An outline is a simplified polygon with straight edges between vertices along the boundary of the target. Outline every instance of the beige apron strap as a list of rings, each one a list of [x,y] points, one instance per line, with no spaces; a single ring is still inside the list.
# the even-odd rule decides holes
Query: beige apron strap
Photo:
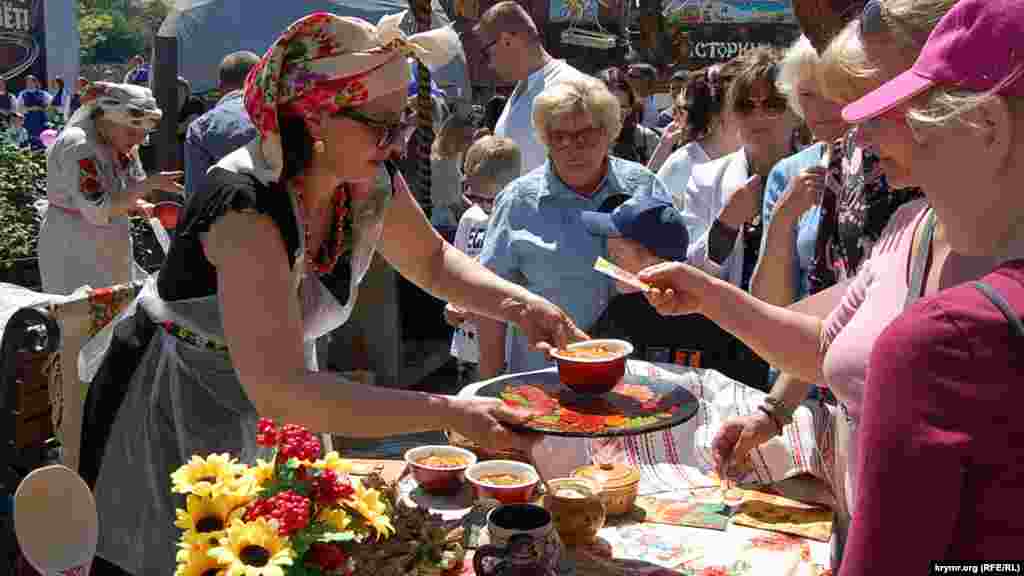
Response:
[[[848,508],[847,501],[847,492],[848,488],[846,484],[849,455],[849,441],[852,430],[845,409],[840,406],[834,412],[833,438],[834,446],[833,479],[836,504],[833,517],[831,547],[832,573],[838,573],[842,556],[851,519],[851,512]]]

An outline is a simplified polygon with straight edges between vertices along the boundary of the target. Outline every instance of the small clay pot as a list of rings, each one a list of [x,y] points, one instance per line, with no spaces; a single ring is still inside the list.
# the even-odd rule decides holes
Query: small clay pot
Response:
[[[551,491],[543,496],[543,507],[549,511],[561,539],[566,546],[578,546],[592,543],[603,526],[606,518],[606,509],[600,497],[600,488],[595,482],[581,478],[561,478],[548,481]],[[566,491],[573,491],[576,495],[569,496]]]
[[[633,467],[624,464],[602,463],[579,468],[572,473],[573,478],[582,478],[591,480],[600,486],[600,495],[608,516],[617,516],[627,514],[633,509],[638,493],[640,477],[639,471]]]

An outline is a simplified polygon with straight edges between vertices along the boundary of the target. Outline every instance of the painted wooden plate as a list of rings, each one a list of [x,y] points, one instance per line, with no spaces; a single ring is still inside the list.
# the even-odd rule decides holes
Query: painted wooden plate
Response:
[[[477,395],[502,399],[509,406],[529,412],[531,416],[526,422],[509,426],[519,430],[557,436],[584,437],[603,437],[636,435],[668,428],[687,421],[697,413],[698,400],[686,389],[668,382],[638,375],[626,375],[613,390],[604,395],[596,396],[578,394],[560,383],[556,372],[541,372],[517,377],[505,378],[487,385],[477,391]]]

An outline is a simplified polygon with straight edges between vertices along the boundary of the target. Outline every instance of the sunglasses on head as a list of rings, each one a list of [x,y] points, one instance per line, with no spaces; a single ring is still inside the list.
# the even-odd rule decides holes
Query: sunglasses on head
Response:
[[[336,115],[353,120],[379,132],[379,136],[376,146],[382,149],[387,147],[398,141],[405,143],[415,130],[416,125],[414,121],[415,113],[404,113],[401,121],[389,122],[374,118],[351,108],[343,108],[337,111]]]

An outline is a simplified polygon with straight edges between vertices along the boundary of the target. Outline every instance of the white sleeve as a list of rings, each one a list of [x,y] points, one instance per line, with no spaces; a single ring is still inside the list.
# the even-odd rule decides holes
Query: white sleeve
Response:
[[[702,185],[691,175],[684,194],[684,208],[681,213],[690,238],[687,256],[687,263],[699,268],[712,275],[720,277],[723,272],[722,267],[709,259],[707,253],[709,231],[712,224],[718,215],[714,208],[713,196],[719,192],[712,186]]]

